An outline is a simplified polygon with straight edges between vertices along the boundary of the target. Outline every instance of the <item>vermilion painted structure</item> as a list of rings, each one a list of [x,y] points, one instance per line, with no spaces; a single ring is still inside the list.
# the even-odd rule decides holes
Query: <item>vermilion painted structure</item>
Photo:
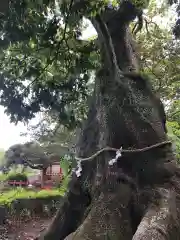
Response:
[[[40,174],[41,174],[40,178],[38,182],[41,184],[41,188],[46,189],[51,189],[54,181],[56,182],[60,182],[62,179],[63,175],[62,168],[60,166],[59,162],[54,162],[46,169],[42,170]],[[25,182],[21,181],[8,181],[9,184],[16,186],[28,186],[29,184],[34,185],[36,185],[37,179],[33,181],[28,182],[30,181]]]

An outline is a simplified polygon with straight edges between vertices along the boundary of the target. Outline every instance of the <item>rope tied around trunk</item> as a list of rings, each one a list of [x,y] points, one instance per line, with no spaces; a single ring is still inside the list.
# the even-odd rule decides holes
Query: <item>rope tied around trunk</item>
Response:
[[[112,165],[117,162],[118,158],[120,158],[122,155],[122,153],[138,153],[147,151],[155,148],[169,144],[173,144],[172,143],[171,141],[162,141],[164,142],[157,143],[153,145],[149,146],[139,149],[123,149],[121,146],[119,149],[110,147],[106,147],[98,151],[94,154],[91,156],[86,158],[82,158],[76,157],[75,158],[77,161],[77,170],[75,172],[78,178],[79,177],[81,176],[82,169],[81,162],[84,161],[88,161],[93,159],[103,152],[106,151],[115,151],[116,153],[116,154],[115,158],[114,158],[109,161],[109,165]]]

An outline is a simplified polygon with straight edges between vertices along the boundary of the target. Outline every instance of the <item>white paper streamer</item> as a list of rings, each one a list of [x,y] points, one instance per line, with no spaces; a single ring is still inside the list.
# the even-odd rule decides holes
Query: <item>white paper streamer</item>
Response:
[[[82,170],[81,161],[78,161],[77,164],[77,170],[75,172],[77,177],[80,177],[81,175]]]
[[[112,159],[109,161],[109,165],[112,165],[117,162],[118,158],[120,158],[122,155],[122,147],[117,151],[116,152],[116,157]]]
[[[117,162],[118,158],[120,158],[122,155],[122,147],[117,151],[116,152],[116,157],[112,159],[108,162],[110,166],[111,165],[112,165]],[[82,172],[82,168],[81,161],[78,161],[77,164],[77,170],[75,170],[75,173],[77,177],[80,177]]]

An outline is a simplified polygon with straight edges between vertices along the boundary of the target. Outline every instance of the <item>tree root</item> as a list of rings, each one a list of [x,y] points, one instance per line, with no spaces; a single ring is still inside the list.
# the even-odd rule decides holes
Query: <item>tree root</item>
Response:
[[[129,205],[131,197],[131,189],[128,185],[120,184],[118,188],[117,192],[108,192],[101,193],[98,199],[94,204],[91,210],[81,226],[73,233],[66,237],[65,240],[87,240],[91,239],[96,240],[96,239],[100,240],[109,239],[117,240],[121,239],[126,240],[131,240],[133,235],[132,236],[131,222],[130,220]]]
[[[106,239],[120,240],[118,239],[129,240],[131,239],[136,240],[150,240],[154,239],[159,240],[180,240],[179,212],[178,208],[180,203],[176,196],[175,192],[171,189],[161,188],[155,189],[160,195],[160,199],[157,199],[157,204],[149,204],[147,210],[142,219],[134,235],[133,236],[130,220],[129,207],[130,192],[127,191],[127,186],[120,184],[122,191],[117,193],[101,194],[98,200],[94,206],[89,213],[87,217],[83,223],[76,231],[65,238],[65,240],[102,240]],[[117,197],[121,195],[121,198]]]
[[[154,239],[159,240],[180,240],[180,202],[174,189],[162,188],[158,188],[152,191],[157,191],[160,197],[157,199],[153,199],[157,201],[152,203],[143,202],[147,205],[146,210],[134,235],[132,225],[133,217],[129,211],[132,197],[132,192],[129,185],[120,183],[117,190],[112,192],[107,190],[101,192],[101,193],[97,200],[91,203],[90,210],[87,216],[80,226],[66,237],[64,232],[62,235],[62,221],[57,220],[56,226],[57,230],[55,231],[51,228],[55,235],[49,233],[37,239],[44,239],[51,240],[53,235],[53,239],[68,240],[102,240],[106,239],[111,240],[121,239],[126,240],[150,240]],[[77,218],[71,215],[68,219]]]
[[[174,191],[171,189],[160,188],[162,189],[157,189],[160,194],[161,198],[158,205],[154,206],[154,205],[149,206],[147,211],[139,225],[136,232],[133,237],[133,240],[150,240],[154,239],[159,240],[179,240],[180,238],[180,226],[179,222],[180,220],[178,214],[178,207],[180,206]]]
[[[38,240],[100,240],[120,240],[150,240],[154,239],[159,240],[180,240],[180,195],[179,172],[173,176],[175,177],[170,178],[160,186],[160,185],[148,186],[136,189],[133,190],[131,184],[127,183],[117,182],[114,180],[115,176],[108,175],[108,181],[98,190],[100,190],[99,194],[90,201],[86,198],[83,191],[75,192],[70,192],[47,232],[41,236]]]

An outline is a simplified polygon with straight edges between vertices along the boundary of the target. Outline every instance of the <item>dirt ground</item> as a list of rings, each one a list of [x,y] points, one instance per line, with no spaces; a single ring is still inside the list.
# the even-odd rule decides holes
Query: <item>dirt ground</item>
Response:
[[[21,220],[17,218],[14,218],[8,219],[6,224],[4,225],[0,225],[0,240],[34,240],[34,238],[38,236],[43,230],[47,229],[48,225],[51,223],[52,219],[52,217],[48,217],[44,218],[36,216],[37,217],[34,216],[30,218],[25,220],[26,219]],[[30,181],[32,182],[36,180],[37,180],[37,176],[33,176],[30,176]],[[4,183],[0,185],[0,189],[1,191],[1,187],[4,187]]]
[[[52,219],[53,218],[39,218],[37,217],[30,220],[23,221],[13,220],[15,219],[8,220],[7,224],[2,226],[0,226],[0,240],[32,240],[37,236],[44,230],[47,229],[48,225],[51,223]]]

